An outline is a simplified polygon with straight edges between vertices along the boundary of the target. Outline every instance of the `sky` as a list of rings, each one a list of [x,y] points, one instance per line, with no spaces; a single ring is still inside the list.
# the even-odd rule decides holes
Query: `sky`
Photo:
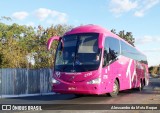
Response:
[[[99,25],[109,30],[114,28],[118,33],[120,30],[124,30],[127,32],[132,32],[133,36],[135,39],[135,46],[146,55],[148,60],[149,66],[160,65],[160,0],[98,0],[79,0],[81,1],[75,0],[3,0],[0,4],[0,17],[3,16],[11,17],[12,21],[9,22],[5,20],[1,21],[7,24],[17,23],[22,25],[35,26],[41,25],[45,27],[49,27],[56,24],[64,24],[76,26],[88,24],[94,24]]]

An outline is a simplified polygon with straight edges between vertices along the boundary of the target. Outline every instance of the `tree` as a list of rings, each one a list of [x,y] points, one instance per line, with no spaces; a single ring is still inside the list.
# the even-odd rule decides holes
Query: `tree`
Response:
[[[116,30],[114,29],[112,29],[111,32],[115,34],[116,34]]]
[[[11,25],[7,25],[3,23],[0,22],[0,68],[37,68],[52,67],[54,63],[54,59],[53,57],[55,54],[55,50],[57,46],[57,42],[53,42],[52,46],[51,51],[47,51],[46,47],[47,41],[50,37],[55,36],[61,36],[66,32],[72,28],[72,26],[66,25],[53,25],[45,29],[44,27],[40,25],[34,28],[30,26],[20,25],[14,23]],[[0,21],[5,20],[9,21],[12,19],[9,17],[2,17],[1,16]],[[33,59],[35,63],[32,66],[33,61],[30,59]]]
[[[11,21],[13,20],[9,17],[3,16],[1,16],[0,21],[3,20]]]
[[[0,39],[1,51],[1,62],[0,66],[4,68],[8,67],[13,68],[15,68],[26,67],[26,66],[28,62],[26,57],[28,52],[27,45],[25,41],[26,35],[25,35],[28,30],[29,29],[25,26],[23,26],[13,23],[15,24],[10,25],[0,24],[0,28],[1,35]]]
[[[134,46],[135,40],[135,38],[133,38],[132,32],[126,32],[126,34],[124,38],[126,38],[124,39],[128,41],[126,42],[128,42],[133,46]]]
[[[158,66],[150,66],[149,68],[149,72],[151,75],[155,75],[160,74],[160,65]]]
[[[49,38],[53,36],[63,36],[65,32],[66,32],[72,28],[72,26],[64,25],[60,25],[60,24],[58,25],[52,26],[48,28],[44,29],[42,26],[38,26],[37,33],[36,31],[36,35],[35,38],[36,36],[35,42],[36,40],[36,46],[34,48],[34,52],[35,66],[33,67],[38,68],[49,67],[53,67],[54,61],[55,51],[58,43],[57,42],[53,42],[52,46],[50,51],[47,51],[46,49],[46,45]]]
[[[133,46],[134,46],[135,40],[133,37],[132,32],[126,32],[126,34],[124,30],[118,32],[120,33],[117,34],[115,29],[112,29],[111,32],[117,35],[128,42],[129,43]]]

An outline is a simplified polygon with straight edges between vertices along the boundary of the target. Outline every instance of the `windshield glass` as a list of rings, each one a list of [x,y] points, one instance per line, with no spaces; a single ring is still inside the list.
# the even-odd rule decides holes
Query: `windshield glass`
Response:
[[[97,33],[87,33],[83,34],[77,34],[64,36],[62,39],[64,44],[63,47],[61,42],[59,42],[56,55],[55,70],[63,72],[82,72],[94,70],[98,69],[100,62],[100,50],[98,47],[98,38],[99,34]]]

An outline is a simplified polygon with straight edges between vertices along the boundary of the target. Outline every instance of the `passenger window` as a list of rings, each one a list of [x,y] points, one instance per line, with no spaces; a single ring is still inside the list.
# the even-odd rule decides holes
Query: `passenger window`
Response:
[[[119,40],[116,39],[111,37],[107,37],[105,40],[105,44],[103,45],[105,45],[104,49],[103,62],[103,67],[104,67],[109,63],[117,58],[117,57],[120,53],[120,47]]]
[[[119,40],[118,40],[114,38],[108,37],[109,45],[109,52],[111,56],[111,59],[109,60],[114,60],[120,53],[120,47]]]

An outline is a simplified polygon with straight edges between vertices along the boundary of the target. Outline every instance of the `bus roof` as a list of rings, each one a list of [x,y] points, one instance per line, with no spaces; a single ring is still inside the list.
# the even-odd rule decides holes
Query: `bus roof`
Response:
[[[84,25],[76,27],[65,33],[65,35],[73,34],[80,33],[101,33],[105,35],[106,36],[114,36],[112,37],[117,38],[121,40],[122,40],[122,39],[108,30],[102,27],[97,25],[90,24],[88,25]]]

